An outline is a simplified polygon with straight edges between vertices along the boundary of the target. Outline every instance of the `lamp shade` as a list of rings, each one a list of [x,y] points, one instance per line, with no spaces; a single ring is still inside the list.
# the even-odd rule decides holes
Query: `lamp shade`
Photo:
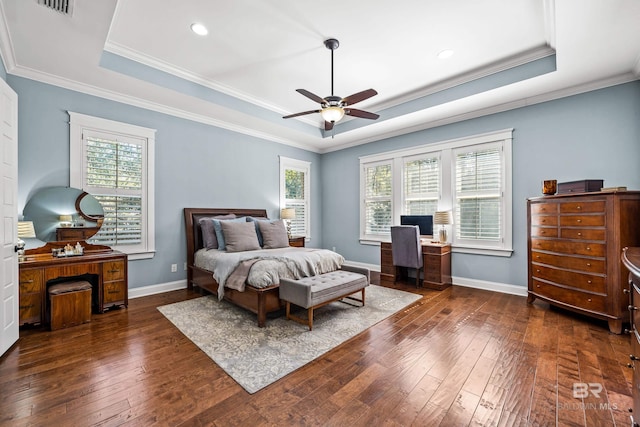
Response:
[[[18,237],[21,238],[36,238],[36,236],[33,222],[31,221],[19,221],[18,224]]]
[[[336,122],[342,119],[345,113],[343,108],[335,106],[331,106],[323,109],[322,108],[321,115],[325,121],[330,122]]]
[[[293,208],[283,208],[285,209],[281,209],[281,213],[280,215],[281,219],[295,219],[295,209]]]
[[[434,217],[434,224],[443,225],[453,224],[452,223],[452,218],[451,211],[436,211]]]
[[[60,215],[59,217],[59,221],[63,222],[67,222],[72,221],[72,215]]]

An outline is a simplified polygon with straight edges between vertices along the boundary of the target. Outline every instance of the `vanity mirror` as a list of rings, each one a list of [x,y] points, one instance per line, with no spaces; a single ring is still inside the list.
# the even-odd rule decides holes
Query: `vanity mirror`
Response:
[[[87,240],[96,234],[101,227],[104,216],[104,211],[99,201],[91,195],[79,189],[67,187],[50,187],[39,190],[31,197],[25,206],[23,213],[24,221],[33,221],[37,239],[43,242],[72,240],[76,241]]]

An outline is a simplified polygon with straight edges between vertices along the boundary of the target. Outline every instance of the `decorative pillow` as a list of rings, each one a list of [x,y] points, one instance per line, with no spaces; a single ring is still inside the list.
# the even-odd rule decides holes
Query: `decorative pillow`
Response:
[[[269,218],[263,217],[253,217],[250,216],[246,217],[248,222],[254,222],[255,226],[256,233],[258,238],[258,241],[261,247],[263,246],[263,237],[261,233],[258,225],[258,221],[269,221]]]
[[[235,252],[255,250],[261,249],[257,237],[254,224],[245,220],[245,222],[237,222],[226,220],[228,221],[221,221],[221,227],[224,235],[226,251],[229,252]]]
[[[273,249],[287,247],[289,246],[289,241],[287,231],[283,220],[276,220],[272,221],[258,221],[257,223],[263,237],[263,249]]]
[[[236,214],[228,214],[226,215],[222,215],[211,217],[204,217],[199,219],[199,223],[201,228],[203,243],[203,247],[207,249],[218,249],[218,243],[216,235],[214,226],[213,219],[223,220],[236,218]]]
[[[225,239],[224,234],[222,230],[221,223],[226,221],[237,222],[241,222],[245,223],[247,222],[245,217],[241,217],[239,218],[222,220],[213,218],[212,221],[214,225],[215,232],[218,243],[218,250],[226,250]]]

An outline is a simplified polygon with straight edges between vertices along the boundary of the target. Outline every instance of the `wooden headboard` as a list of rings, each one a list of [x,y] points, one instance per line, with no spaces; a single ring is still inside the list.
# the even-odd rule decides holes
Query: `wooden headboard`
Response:
[[[242,209],[220,208],[184,208],[184,214],[186,235],[187,253],[187,262],[188,266],[192,266],[194,262],[194,256],[195,252],[203,247],[203,243],[199,219],[205,217],[217,216],[219,215],[234,214],[239,217],[244,216],[267,217],[266,209]]]

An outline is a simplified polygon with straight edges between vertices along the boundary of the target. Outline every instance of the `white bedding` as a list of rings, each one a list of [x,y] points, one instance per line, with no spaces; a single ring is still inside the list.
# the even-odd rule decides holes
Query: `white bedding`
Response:
[[[277,249],[263,249],[259,250],[229,253],[225,251],[200,249],[195,254],[195,266],[213,272],[213,276],[219,285],[218,290],[218,298],[222,299],[224,295],[224,289],[227,279],[241,262],[248,260],[257,259],[251,268],[246,282],[250,285],[257,288],[263,288],[280,282],[280,278],[291,278],[296,279],[321,274],[339,269],[344,262],[343,256],[327,249],[289,247]]]

